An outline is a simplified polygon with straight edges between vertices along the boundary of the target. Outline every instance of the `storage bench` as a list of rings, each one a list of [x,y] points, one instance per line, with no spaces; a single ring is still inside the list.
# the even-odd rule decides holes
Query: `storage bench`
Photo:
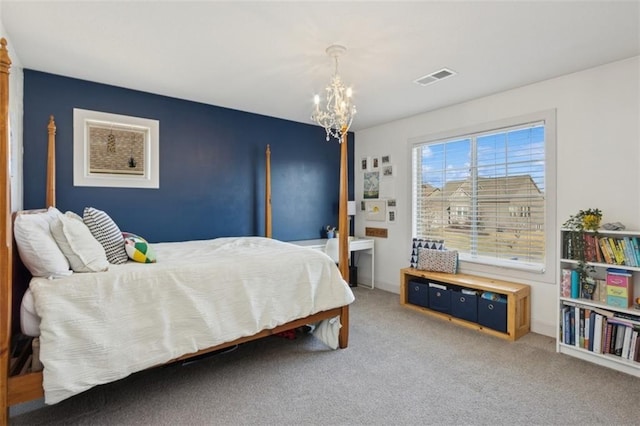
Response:
[[[530,331],[530,286],[522,284],[488,278],[467,274],[453,274],[425,271],[412,268],[401,269],[400,285],[400,303],[405,307],[492,335],[513,341]],[[498,300],[490,300],[480,296],[485,292],[489,292],[498,296]],[[469,294],[469,290],[475,290],[477,294]],[[438,298],[432,301],[433,296]]]

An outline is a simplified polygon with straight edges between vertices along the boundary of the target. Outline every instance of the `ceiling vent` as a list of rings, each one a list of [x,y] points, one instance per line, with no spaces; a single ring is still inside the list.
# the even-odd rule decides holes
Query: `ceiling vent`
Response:
[[[444,69],[439,70],[415,80],[414,81],[415,83],[420,85],[425,86],[444,79],[452,76],[458,73],[454,71],[446,68],[442,68]]]

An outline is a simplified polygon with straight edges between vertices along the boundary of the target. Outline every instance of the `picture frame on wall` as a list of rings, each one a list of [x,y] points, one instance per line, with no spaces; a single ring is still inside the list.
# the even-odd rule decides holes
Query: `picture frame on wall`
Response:
[[[363,191],[364,199],[375,199],[379,198],[380,190],[380,180],[378,171],[371,172],[365,172],[363,182]]]
[[[361,171],[370,171],[371,159],[370,157],[362,157],[361,160]]]
[[[394,177],[394,169],[393,165],[389,165],[383,165],[382,168],[382,176],[386,178],[389,177]]]
[[[74,171],[73,182],[74,186],[143,188],[159,189],[159,121],[155,120],[73,108],[73,163]]]
[[[381,157],[381,164],[383,165],[390,164],[391,162],[390,155],[384,155],[382,156]]]
[[[365,219],[369,221],[386,221],[386,200],[370,200],[366,202]]]
[[[378,169],[380,164],[379,164],[380,162],[378,157],[373,157],[372,160],[372,169]]]

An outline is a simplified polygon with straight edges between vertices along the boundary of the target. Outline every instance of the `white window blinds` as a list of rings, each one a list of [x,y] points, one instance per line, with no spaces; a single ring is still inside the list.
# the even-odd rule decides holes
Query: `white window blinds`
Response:
[[[413,218],[414,235],[419,238],[431,238],[444,239],[447,248],[459,250],[462,259],[491,264],[537,267],[545,267],[545,122],[529,123],[415,145],[413,149]]]

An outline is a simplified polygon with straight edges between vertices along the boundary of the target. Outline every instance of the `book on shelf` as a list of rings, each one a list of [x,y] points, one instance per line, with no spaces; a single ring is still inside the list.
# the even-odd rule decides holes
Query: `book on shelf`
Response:
[[[630,348],[629,359],[633,361],[640,361],[639,357],[640,341],[640,329],[633,328],[632,333],[632,343]]]
[[[604,279],[596,279],[596,292],[597,296],[594,295],[594,300],[595,300],[601,303],[606,304],[607,298],[607,291],[606,280]]]
[[[584,259],[589,262],[594,262],[597,260],[596,247],[596,243],[595,236],[586,232],[583,237],[584,239]]]
[[[571,345],[575,345],[575,309],[571,309],[570,311],[569,318],[569,344]]]
[[[622,351],[623,345],[626,326],[622,324],[616,324],[615,329],[616,327],[615,334],[615,342],[613,346],[613,353],[617,356],[622,356]],[[613,341],[613,336],[612,339]]]
[[[593,341],[595,337],[596,315],[595,311],[589,310],[589,316],[587,319],[585,311],[585,325],[584,323],[585,329],[589,331],[585,337],[585,348],[593,352]]]
[[[600,246],[599,242],[599,238],[593,234],[592,238],[596,257],[595,261],[599,263],[603,263],[603,257]]]
[[[630,238],[628,237],[624,237],[621,241],[622,244],[624,249],[625,259],[625,264],[631,266],[635,267],[638,266],[636,262],[635,256]]]
[[[622,348],[621,357],[625,359],[629,359],[630,347],[631,343],[632,331],[632,327],[627,326],[624,330],[623,344]]]
[[[634,253],[636,260],[637,266],[640,266],[640,241],[639,237],[630,237],[632,244]]]
[[[607,319],[607,321],[605,329],[605,336],[604,345],[602,349],[602,353],[607,354],[607,353],[611,353],[611,340],[612,342],[614,324],[610,324]]]
[[[564,297],[570,297],[571,295],[571,272],[572,270],[567,268],[563,268],[561,272],[561,296]]]
[[[563,343],[567,344],[571,344],[571,334],[570,330],[571,324],[571,306],[563,306],[562,315],[563,320],[562,323],[562,339]]]
[[[594,323],[593,342],[592,351],[596,353],[602,353],[602,336],[603,316],[595,312],[594,313]]]
[[[583,336],[581,336],[581,331],[580,333],[581,325],[581,309],[579,306],[575,306],[574,309],[574,337],[573,341],[575,346],[581,347],[581,337],[583,340]]]
[[[606,263],[610,264],[614,264],[615,262],[612,251],[611,250],[608,243],[608,239],[604,237],[603,238],[599,238],[598,240],[602,254],[603,257]]]
[[[581,292],[580,297],[589,300],[593,300],[596,287],[596,282],[594,278],[590,277],[586,277],[581,284]]]
[[[585,309],[584,318],[584,348],[592,351],[593,347],[593,331],[594,333],[592,321],[595,314],[591,309]]]
[[[578,327],[579,338],[577,342],[576,341],[576,345],[582,348],[586,347],[585,346],[585,315],[586,309],[575,308],[578,310],[579,309],[578,315],[578,319],[579,329]]]
[[[572,270],[571,275],[571,298],[575,299],[579,298],[580,292],[580,279],[579,274],[577,270]]]
[[[615,264],[620,265],[624,264],[624,257],[618,246],[617,241],[617,239],[610,237],[608,239],[614,255],[615,260]]]

